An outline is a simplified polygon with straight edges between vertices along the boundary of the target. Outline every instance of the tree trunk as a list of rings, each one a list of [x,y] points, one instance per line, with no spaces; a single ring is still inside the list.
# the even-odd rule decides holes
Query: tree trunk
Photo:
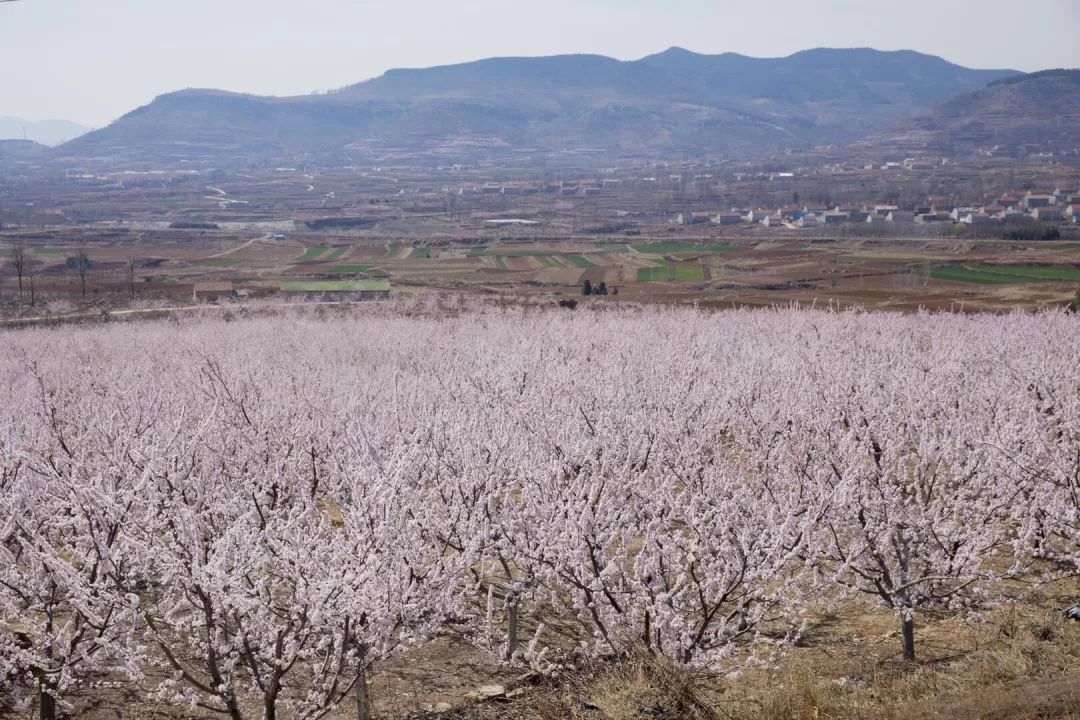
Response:
[[[914,619],[912,615],[907,617],[902,617],[902,634],[903,656],[904,661],[912,663],[916,661],[915,649],[914,626]]]
[[[56,701],[55,696],[47,692],[52,689],[43,681],[39,687],[39,707],[38,720],[56,720]]]
[[[263,720],[276,720],[276,700],[280,690],[280,678],[274,677],[271,681],[270,687],[264,695],[264,705]]]
[[[39,720],[56,720],[56,696],[51,691],[55,690],[53,683],[49,681],[49,676],[43,667],[36,672],[39,689],[38,697],[39,701]],[[53,632],[53,607],[50,602],[46,610],[46,634],[51,637]],[[54,656],[53,641],[50,639],[45,655],[49,666]],[[55,583],[52,587],[55,594]],[[22,298],[20,293],[20,303]]]
[[[357,720],[372,720],[373,716],[370,697],[368,693],[366,670],[361,667],[357,680],[355,688],[357,711]]]
[[[518,642],[518,600],[516,594],[511,593],[508,612],[508,638],[506,651],[504,660],[508,662],[511,660],[517,648]]]

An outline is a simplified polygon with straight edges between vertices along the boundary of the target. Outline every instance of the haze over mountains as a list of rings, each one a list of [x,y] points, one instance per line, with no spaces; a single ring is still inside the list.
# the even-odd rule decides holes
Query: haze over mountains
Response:
[[[44,145],[58,145],[76,138],[88,132],[89,128],[70,121],[53,119],[40,121],[30,121],[13,117],[0,117],[0,140],[28,140]]]
[[[399,69],[329,94],[278,98],[244,95],[214,90],[188,90],[164,95],[104,128],[63,146],[57,154],[70,160],[109,159],[141,163],[259,164],[292,160],[321,162],[384,161],[405,157],[458,162],[503,155],[543,157],[595,153],[617,157],[758,156],[785,150],[851,142],[952,97],[1019,74],[1010,70],[973,70],[913,51],[885,52],[868,49],[811,49],[785,58],[761,59],[734,54],[704,55],[676,48],[629,63],[591,54],[530,58],[499,58],[426,69]]]

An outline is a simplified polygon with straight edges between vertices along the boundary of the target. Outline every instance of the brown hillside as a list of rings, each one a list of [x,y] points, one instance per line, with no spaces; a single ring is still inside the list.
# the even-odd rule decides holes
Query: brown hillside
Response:
[[[1075,152],[1080,146],[1080,70],[1053,70],[994,82],[981,90],[952,98],[926,112],[899,123],[889,130],[857,145],[861,149],[872,148],[883,152],[916,153],[921,151],[956,155],[982,151],[1002,155],[1038,152]]]

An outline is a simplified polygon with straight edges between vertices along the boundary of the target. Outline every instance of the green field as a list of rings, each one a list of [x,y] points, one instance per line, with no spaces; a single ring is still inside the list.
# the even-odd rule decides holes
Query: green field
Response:
[[[1065,266],[1034,266],[973,264],[960,266],[942,266],[931,269],[930,276],[941,280],[980,284],[1006,284],[1080,282],[1080,268]]]
[[[508,269],[505,258],[501,256],[497,256],[495,259],[496,264],[499,269],[506,270]]]
[[[330,253],[331,254],[321,259],[326,262],[332,262],[336,261],[340,259],[348,252],[349,248],[347,247],[340,247],[335,249]]]
[[[389,281],[383,280],[353,280],[351,281],[298,281],[281,283],[280,290],[286,293],[329,292],[366,292],[389,291],[391,287]]]
[[[308,262],[313,261],[329,249],[325,247],[311,247],[306,249],[304,253],[298,258],[298,262]]]
[[[372,270],[371,266],[359,264],[343,264],[332,267],[328,271],[329,273],[336,274],[354,274],[367,273]]]
[[[430,248],[425,246],[423,247],[418,247],[413,249],[411,256],[411,258],[418,259],[430,259]]]
[[[694,254],[727,252],[738,250],[739,246],[724,244],[698,244],[679,242],[657,242],[659,243],[636,244],[632,246],[635,251],[645,254],[667,254],[690,253]]]
[[[673,265],[669,264],[661,266],[648,268],[639,268],[637,272],[637,282],[695,282],[704,280],[704,267],[696,264],[683,264]]]
[[[556,268],[561,268],[565,266],[554,256],[550,255],[536,255],[532,257],[538,257],[543,263],[549,267]]]
[[[226,267],[236,265],[242,262],[240,259],[234,258],[207,258],[209,259],[200,260],[198,264],[214,267]]]
[[[578,268],[584,268],[595,267],[596,264],[582,255],[567,255],[562,258],[571,265]]]

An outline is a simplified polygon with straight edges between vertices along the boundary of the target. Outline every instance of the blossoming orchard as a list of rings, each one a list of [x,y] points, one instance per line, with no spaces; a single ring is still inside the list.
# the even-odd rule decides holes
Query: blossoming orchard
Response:
[[[708,313],[690,309],[569,310],[462,308],[443,315],[374,308],[335,318],[296,315],[5,331],[0,342],[0,705],[58,718],[87,687],[133,687],[159,701],[239,718],[318,718],[343,705],[366,717],[370,676],[395,655],[453,629],[502,662],[544,671],[633,648],[718,674],[769,662],[798,640],[813,609],[865,594],[895,616],[897,656],[917,662],[921,613],[968,613],[996,603],[1003,582],[1076,572],[1080,556],[1080,321],[1064,313],[976,316],[779,310]]]

